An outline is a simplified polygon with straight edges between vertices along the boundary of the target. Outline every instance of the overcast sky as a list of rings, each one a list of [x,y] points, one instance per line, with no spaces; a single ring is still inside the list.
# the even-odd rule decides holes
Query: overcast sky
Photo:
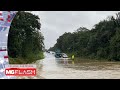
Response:
[[[33,13],[37,15],[39,15],[41,24],[42,25],[41,27],[41,31],[43,34],[45,39],[44,41],[46,50],[47,49],[51,47],[54,46],[55,42],[56,43],[57,38],[59,38],[59,36],[66,32],[72,32],[79,28],[83,26],[89,28],[87,29],[91,29],[94,25],[95,24],[99,22],[99,21],[107,18],[109,16],[114,15],[119,11],[34,11]]]

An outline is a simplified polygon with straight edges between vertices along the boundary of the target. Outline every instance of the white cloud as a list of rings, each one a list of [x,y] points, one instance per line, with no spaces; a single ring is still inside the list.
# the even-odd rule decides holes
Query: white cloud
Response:
[[[44,41],[46,48],[52,47],[56,42],[57,38],[65,32],[72,32],[78,28],[82,26],[84,26],[88,28],[89,29],[91,29],[94,25],[95,24],[99,22],[99,21],[107,18],[109,16],[114,15],[119,11],[34,11],[33,13],[37,15],[39,15],[42,26],[41,27],[42,32],[45,38],[45,41]]]

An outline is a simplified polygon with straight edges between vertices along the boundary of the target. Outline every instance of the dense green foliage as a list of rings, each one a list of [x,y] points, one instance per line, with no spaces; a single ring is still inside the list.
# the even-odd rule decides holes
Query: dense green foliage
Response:
[[[9,57],[9,63],[12,64],[27,64],[36,62],[36,60],[43,59],[44,57],[43,52],[39,52],[37,55],[31,56],[33,58],[24,58],[20,57],[14,58]]]
[[[39,56],[41,55],[37,55],[40,54],[42,51],[42,47],[43,49],[44,45],[43,41],[44,39],[40,31],[41,26],[40,22],[40,18],[38,16],[34,15],[33,14],[29,12],[19,11],[16,15],[11,25],[11,26],[8,38],[8,53],[11,58],[16,58],[31,59],[32,61],[38,59],[43,58]],[[28,63],[30,62],[28,61],[27,61]]]
[[[112,16],[104,20],[99,22],[98,24],[94,25],[94,27],[90,30],[84,27],[81,27],[74,32],[73,33],[67,32],[69,33],[65,33],[57,39],[57,43],[52,48],[48,49],[54,51],[57,49],[60,49],[61,51],[69,54],[73,53],[76,55],[74,56],[81,57],[89,58],[102,59],[115,60],[119,61],[120,59],[120,13],[117,13],[115,18]]]

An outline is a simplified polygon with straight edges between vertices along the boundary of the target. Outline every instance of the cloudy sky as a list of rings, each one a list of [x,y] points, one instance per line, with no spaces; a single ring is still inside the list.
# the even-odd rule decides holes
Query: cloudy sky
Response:
[[[37,15],[39,15],[41,24],[42,25],[41,27],[41,31],[43,34],[45,39],[44,41],[46,49],[50,48],[50,47],[54,46],[54,45],[56,42],[57,38],[59,38],[59,36],[66,32],[72,32],[79,28],[79,27],[83,26],[89,28],[87,29],[91,29],[94,25],[95,24],[99,22],[99,21],[107,18],[109,16],[114,15],[119,11],[34,11],[33,13]]]

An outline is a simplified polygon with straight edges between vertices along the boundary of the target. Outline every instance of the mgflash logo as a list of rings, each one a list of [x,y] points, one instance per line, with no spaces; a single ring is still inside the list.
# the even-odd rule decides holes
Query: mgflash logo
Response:
[[[32,67],[32,68],[23,67],[19,67],[17,68],[6,68],[5,71],[6,76],[36,76],[36,68]]]

